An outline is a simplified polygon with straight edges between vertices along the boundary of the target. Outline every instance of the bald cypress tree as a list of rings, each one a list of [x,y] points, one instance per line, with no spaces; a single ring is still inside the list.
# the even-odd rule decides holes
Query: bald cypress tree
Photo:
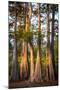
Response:
[[[50,30],[49,26],[50,28],[49,23],[49,4],[47,4],[47,43],[46,56],[46,80],[50,80],[48,79],[53,80],[54,80],[54,71],[52,61],[52,57],[51,59],[52,56],[50,48],[50,38],[49,31],[50,33],[49,28]]]
[[[53,65],[54,71],[55,79],[57,79],[55,67],[55,62],[54,49],[54,35],[55,31],[54,27],[55,19],[55,12],[59,11],[58,10],[58,6],[53,4],[51,7],[52,13],[52,25],[51,38],[51,46],[50,44],[51,54],[52,54],[51,57]],[[58,74],[58,73],[57,72],[57,74]]]
[[[12,73],[12,80],[19,80],[19,76],[18,71],[19,73],[18,69],[19,71],[18,65],[18,61],[17,57],[18,59],[17,52],[17,40],[16,35],[17,23],[17,12],[16,5],[16,1],[15,4],[15,16],[14,29],[14,42],[13,55],[13,60]]]
[[[34,80],[34,59],[33,50],[32,37],[30,36],[31,39],[28,43],[28,45],[30,49],[30,77],[29,77],[31,82],[35,81]],[[30,29],[31,25],[30,19],[32,15],[32,7],[30,2],[29,4],[29,27]],[[30,32],[31,32],[31,31],[30,30]]]
[[[28,77],[28,68],[27,55],[27,46],[28,46],[26,41],[24,39],[23,41],[23,45],[22,48],[23,46],[22,51],[22,58],[20,66],[21,69],[20,74],[21,80],[22,78],[22,76],[24,80],[25,79]],[[26,15],[26,19],[25,32],[27,32],[29,28],[29,19],[28,15]]]
[[[38,4],[38,36],[37,49],[37,56],[35,68],[35,77],[34,75],[35,81],[37,81],[42,80],[41,71],[41,37],[39,37],[41,34],[41,28],[40,24],[41,26],[40,19],[40,4]]]

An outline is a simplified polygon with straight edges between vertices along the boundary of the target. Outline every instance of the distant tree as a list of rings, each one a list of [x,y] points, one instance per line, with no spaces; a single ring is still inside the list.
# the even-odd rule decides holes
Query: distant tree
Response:
[[[16,35],[17,23],[17,15],[16,2],[15,3],[15,16],[14,29],[14,41],[13,54],[13,59],[12,72],[12,80],[19,80],[19,73],[18,75],[19,71],[17,70],[19,70],[18,65],[18,61],[17,57],[18,59],[17,52],[17,40]]]
[[[51,39],[51,45],[50,49],[51,47],[51,52],[52,56],[51,57],[53,65],[55,78],[56,80],[56,76],[55,67],[55,60],[54,56],[55,58],[54,53],[54,37],[55,29],[54,25],[55,21],[55,12],[58,11],[58,6],[57,5],[53,5],[51,6],[52,12],[52,26]]]

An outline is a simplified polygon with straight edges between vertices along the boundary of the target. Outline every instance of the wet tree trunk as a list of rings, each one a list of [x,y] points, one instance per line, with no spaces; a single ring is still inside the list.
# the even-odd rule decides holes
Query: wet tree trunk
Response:
[[[38,39],[37,52],[37,58],[35,68],[35,77],[34,75],[35,81],[37,81],[42,80],[41,73],[41,40],[39,36],[38,35]],[[38,3],[38,32],[39,34],[41,32],[40,27],[41,29],[40,24],[40,5]]]

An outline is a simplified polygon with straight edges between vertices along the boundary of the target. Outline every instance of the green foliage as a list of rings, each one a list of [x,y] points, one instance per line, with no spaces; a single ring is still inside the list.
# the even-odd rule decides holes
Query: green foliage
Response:
[[[14,36],[14,32],[9,32],[9,38],[13,38]]]
[[[46,64],[46,48],[45,46],[42,50],[42,58],[43,60],[42,59],[43,64]]]
[[[32,42],[31,41],[33,37],[33,33],[29,31],[27,32],[23,32],[23,39],[28,42]]]
[[[23,37],[23,31],[22,30],[17,32],[16,33],[16,38],[18,39],[22,39]]]
[[[57,40],[55,40],[54,45],[54,51],[55,61],[55,65],[59,64],[58,63],[58,47]]]

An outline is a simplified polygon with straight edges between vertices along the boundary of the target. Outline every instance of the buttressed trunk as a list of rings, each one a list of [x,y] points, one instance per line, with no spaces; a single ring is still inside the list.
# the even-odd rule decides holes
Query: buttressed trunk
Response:
[[[41,39],[40,40],[38,40],[38,45],[37,45],[38,48],[37,48],[37,59],[36,59],[36,65],[35,65],[35,76],[34,77],[36,81],[43,79],[41,78],[41,57],[40,57],[41,55],[40,54],[42,54],[40,53],[41,52],[41,45],[40,44],[41,44]],[[41,27],[40,27],[40,5],[38,4],[38,30],[40,32],[42,31],[40,29]],[[39,38],[38,38],[39,39]]]
[[[19,79],[18,74],[18,64],[17,53],[17,49],[16,40],[14,40],[14,44],[13,55],[13,62],[12,75],[12,80],[18,80]]]
[[[52,57],[51,59],[52,55],[51,57],[51,52],[49,48],[49,68],[50,76],[50,80],[55,80],[54,71],[52,61]]]
[[[33,47],[29,44],[28,43],[30,50],[30,81],[33,82],[34,80],[34,62],[33,59],[34,61],[33,57],[34,59],[33,54]]]
[[[54,76],[54,71],[52,63],[51,54],[50,48],[47,48],[46,53],[46,78],[47,82],[50,78],[50,80],[54,80],[55,79]]]
[[[46,79],[48,82],[49,78],[49,48],[47,46],[46,53]]]
[[[38,81],[42,79],[41,76],[41,66],[40,59],[39,48],[37,50],[37,58],[35,68],[35,81]]]
[[[23,46],[22,53],[22,59],[20,65],[20,78],[22,79],[26,79],[28,76],[28,69],[27,56],[27,46],[26,42],[23,42]]]
[[[27,56],[27,44],[28,43],[24,42],[24,48],[23,61],[23,66],[24,74],[24,78],[27,78],[28,74],[28,69]]]

